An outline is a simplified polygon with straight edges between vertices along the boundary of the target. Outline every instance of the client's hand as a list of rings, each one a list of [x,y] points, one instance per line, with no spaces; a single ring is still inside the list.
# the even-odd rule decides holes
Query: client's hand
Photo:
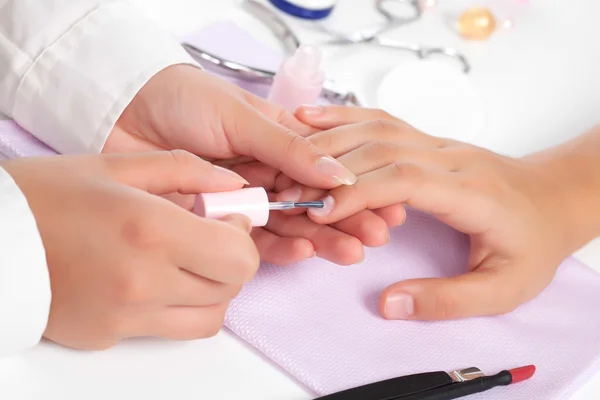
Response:
[[[274,179],[281,172],[304,184],[326,189],[355,183],[356,176],[301,136],[313,132],[310,128],[300,122],[290,113],[212,75],[190,66],[178,65],[162,70],[144,86],[124,112],[107,141],[104,152],[131,152],[162,149],[183,149],[239,172],[254,186],[262,186],[270,191],[274,185]],[[354,264],[363,259],[363,245],[374,246],[386,244],[388,236],[386,221],[369,211],[332,226],[316,225],[304,215],[292,217],[279,213],[272,213],[268,226],[253,230],[253,237],[263,260],[281,265],[291,264],[317,255],[340,264]],[[189,198],[178,198],[177,203],[190,209],[194,200]]]
[[[350,108],[301,108],[296,115],[303,121],[321,129],[332,129],[312,135],[310,139],[318,148],[334,156],[359,177],[357,184],[332,190],[328,193],[310,188],[302,188],[301,200],[311,200],[324,196],[326,208],[310,210],[309,217],[320,224],[331,224],[365,210],[376,210],[401,203],[432,214],[445,223],[471,236],[471,250],[467,274],[443,279],[417,279],[396,283],[385,290],[381,297],[380,310],[387,319],[441,320],[506,313],[537,296],[551,281],[559,264],[574,250],[566,228],[567,223],[562,215],[564,200],[551,175],[537,158],[516,159],[502,156],[480,148],[450,140],[429,136],[380,111]],[[290,186],[289,178],[282,177],[279,181],[280,188]],[[287,190],[298,193],[298,186]],[[289,197],[285,190],[279,197]]]
[[[217,333],[221,327],[229,301],[238,293],[242,284],[252,278],[259,265],[259,254],[249,234],[249,222],[245,217],[231,216],[222,221],[201,218],[157,195],[171,193],[196,194],[202,192],[234,190],[243,187],[243,180],[232,172],[223,170],[182,151],[134,154],[130,155],[86,156],[19,159],[2,163],[23,191],[35,217],[45,249],[51,282],[52,298],[49,320],[44,337],[63,345],[81,349],[104,349],[112,346],[122,339],[139,336],[154,336],[179,340],[208,337]]]

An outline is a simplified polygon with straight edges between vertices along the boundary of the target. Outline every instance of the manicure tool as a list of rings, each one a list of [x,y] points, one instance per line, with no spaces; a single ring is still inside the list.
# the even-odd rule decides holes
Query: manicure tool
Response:
[[[527,380],[533,376],[536,370],[535,366],[531,365],[523,367],[504,371],[492,376],[485,376],[481,370],[474,367],[455,371],[448,373],[441,371],[418,374],[400,377],[361,386],[321,397],[315,400],[451,400],[489,390],[499,386],[506,386]]]
[[[251,221],[252,226],[257,227],[265,226],[268,222],[270,211],[279,210],[286,210],[298,208],[323,208],[325,204],[321,201],[297,202],[269,202],[268,196],[266,190],[260,187],[252,187],[229,192],[209,193],[204,193],[196,196],[194,208],[194,213],[200,216],[212,219],[219,219],[231,214],[241,214],[247,216]]]
[[[406,43],[382,36],[389,31],[417,21],[421,17],[422,12],[419,0],[376,0],[375,7],[378,13],[384,17],[385,23],[374,27],[363,29],[347,34],[335,31],[322,24],[314,24],[314,28],[333,37],[321,45],[349,45],[368,44],[385,48],[413,52],[419,59],[426,59],[431,56],[436,55],[442,55],[450,58],[459,63],[459,65],[464,73],[468,73],[471,68],[469,63],[465,56],[455,49],[448,47],[431,47],[425,46],[415,43]],[[406,14],[398,9],[400,5],[404,10],[408,7],[411,11]]]
[[[233,78],[272,85],[276,72],[265,70],[228,60],[185,42],[181,44],[191,56],[206,69],[216,71]],[[295,54],[300,45],[300,41],[286,22],[276,13],[264,5],[254,0],[245,0],[242,4],[243,8],[269,28],[282,44],[286,58]],[[354,93],[336,85],[332,80],[326,79],[323,85],[322,95],[324,99],[333,104],[361,106],[361,104]]]

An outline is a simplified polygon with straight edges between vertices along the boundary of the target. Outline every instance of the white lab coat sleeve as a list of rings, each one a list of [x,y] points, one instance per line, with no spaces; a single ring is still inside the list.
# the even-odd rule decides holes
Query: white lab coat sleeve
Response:
[[[166,67],[177,64],[197,65],[171,34],[163,30],[129,1],[107,0],[5,0],[0,2],[0,112],[12,118],[27,130],[60,153],[97,153],[101,151],[112,128],[126,107],[141,88],[151,77]]]
[[[47,324],[51,299],[50,282],[44,247],[34,217],[22,192],[9,174],[0,166],[0,357],[10,355],[34,346],[40,341]]]

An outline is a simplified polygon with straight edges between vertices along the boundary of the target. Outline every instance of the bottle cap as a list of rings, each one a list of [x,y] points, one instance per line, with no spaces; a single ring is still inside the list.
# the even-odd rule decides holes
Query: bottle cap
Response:
[[[202,217],[213,219],[220,219],[228,215],[239,214],[247,216],[251,221],[251,225],[255,227],[261,227],[266,225],[269,219],[270,207],[268,196],[264,188],[257,187],[255,188],[246,188],[230,192],[210,193],[204,193],[196,196],[194,208],[194,213]]]
[[[328,17],[332,12],[338,0],[269,0],[275,7],[284,12],[295,17],[310,20],[319,20]]]
[[[302,45],[296,50],[295,54],[286,61],[286,67],[289,75],[293,77],[302,79],[304,81],[314,81],[312,80],[320,81],[324,79],[324,74],[321,68],[322,54],[321,50],[317,46],[307,45]]]

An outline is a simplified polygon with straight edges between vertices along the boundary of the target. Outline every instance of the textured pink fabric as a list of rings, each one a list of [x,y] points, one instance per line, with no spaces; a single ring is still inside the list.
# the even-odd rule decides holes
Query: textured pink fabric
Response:
[[[364,264],[343,268],[320,260],[312,260],[286,269],[263,265],[255,278],[232,304],[226,322],[229,329],[262,352],[291,375],[318,394],[324,394],[361,384],[412,373],[477,366],[489,374],[531,363],[538,365],[538,371],[531,381],[473,396],[468,399],[513,400],[524,399],[565,400],[600,368],[600,275],[573,259],[565,260],[552,284],[538,298],[506,316],[434,323],[384,321],[377,313],[376,306],[379,292],[391,283],[407,278],[455,275],[464,271],[468,250],[468,239],[424,214],[410,211],[405,226],[394,230],[391,243],[384,248],[368,250]],[[231,24],[222,24],[202,31],[192,39],[200,45],[211,43],[213,52],[228,55],[235,59],[236,54],[261,61],[258,66],[275,68],[280,59],[277,53],[253,40],[242,30]],[[0,152],[9,157],[53,154],[51,150],[10,122],[1,122],[0,127]],[[263,86],[243,84],[247,88],[262,96],[267,92]]]
[[[468,252],[468,239],[423,213],[410,212],[405,226],[395,230],[390,244],[383,248],[368,250],[364,264],[348,267],[339,267],[319,259],[286,268],[263,265],[255,279],[245,288],[229,310],[226,323],[232,331],[259,350],[316,393],[323,394],[383,379],[419,372],[455,369],[476,366],[489,374],[534,363],[539,368],[534,378],[521,384],[471,397],[475,399],[508,400],[522,399],[565,400],[600,366],[600,275],[572,259],[565,261],[551,286],[538,298],[506,316],[433,323],[382,320],[377,311],[378,294],[388,285],[407,278],[455,275],[464,271]]]
[[[24,130],[14,122],[11,120],[0,120],[0,155],[9,158],[55,155],[57,153],[32,135]]]

